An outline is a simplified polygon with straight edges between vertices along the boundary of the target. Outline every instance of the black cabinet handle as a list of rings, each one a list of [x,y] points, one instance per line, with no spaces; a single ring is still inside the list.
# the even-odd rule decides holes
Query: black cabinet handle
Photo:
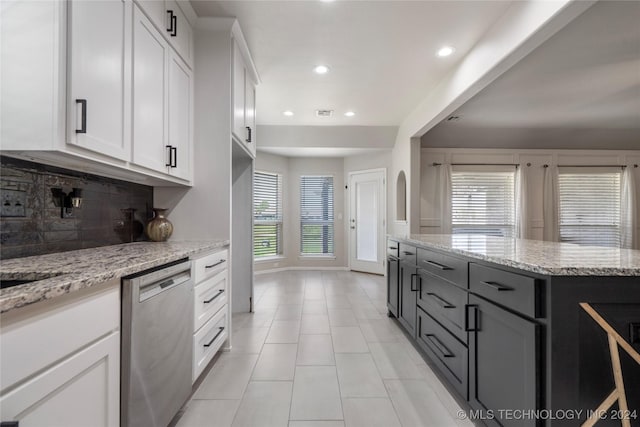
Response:
[[[220,296],[224,293],[224,290],[219,290],[217,294],[212,297],[208,300],[204,300],[203,302],[204,304],[208,304],[210,303]]]
[[[207,343],[202,346],[207,347],[208,347],[212,345],[212,344],[224,330],[226,328],[222,327],[219,327],[219,330],[213,338]]]
[[[0,422],[0,427],[19,427],[19,421],[6,421],[4,422]]]
[[[167,10],[167,12],[169,16],[169,28],[167,28],[167,32],[169,32],[172,38],[173,37],[177,36],[177,16],[174,14],[173,10]]]
[[[413,286],[414,282],[414,277],[417,278],[418,276],[418,274],[411,274],[410,286],[410,290],[415,292],[419,291],[419,288],[415,288],[415,290]]]
[[[447,349],[447,348],[435,335],[431,334],[424,334],[427,338],[433,345],[442,355],[444,358],[453,357],[456,356]]]
[[[514,290],[513,288],[494,282],[486,281],[480,281],[479,283],[498,291],[510,291]]]
[[[397,247],[390,247],[392,246],[388,247],[389,249],[393,250],[397,250]]]
[[[436,294],[434,293],[427,293],[427,295],[431,297],[439,305],[443,308],[447,309],[451,309],[456,308],[456,306],[450,303]]]
[[[86,133],[87,123],[87,100],[85,99],[76,99],[76,103],[81,105],[81,128],[75,131],[77,134],[82,133]]]
[[[172,167],[172,158],[173,152],[172,147],[173,146],[169,145],[164,146],[168,149],[168,160],[165,164],[165,166],[170,167]]]
[[[470,332],[478,331],[478,313],[477,306],[473,305],[465,305],[465,331]]]
[[[248,136],[246,140],[247,143],[251,143],[252,141],[252,131],[251,127],[247,126],[246,128],[247,130],[247,134]]]
[[[172,145],[171,149],[172,155],[172,159],[171,166],[172,168],[176,168],[177,166],[177,147],[173,147]]]
[[[403,251],[403,254],[406,255],[414,255],[414,253],[407,251]]]
[[[450,267],[433,261],[427,260],[423,260],[423,262],[427,264],[435,267],[441,270],[452,270],[454,269]]]
[[[205,270],[206,269],[212,268],[221,264],[225,262],[226,260],[224,259],[222,259],[217,262],[213,264],[205,266]]]

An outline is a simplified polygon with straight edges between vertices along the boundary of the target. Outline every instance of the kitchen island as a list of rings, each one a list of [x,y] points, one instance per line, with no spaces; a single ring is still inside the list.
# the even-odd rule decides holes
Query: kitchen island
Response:
[[[581,425],[597,409],[604,411],[597,425],[620,425],[620,418],[625,418],[623,425],[640,425],[640,251],[474,235],[411,235],[406,237],[389,236],[387,248],[388,308],[454,391],[472,407],[469,416],[488,425],[519,426],[554,425]]]

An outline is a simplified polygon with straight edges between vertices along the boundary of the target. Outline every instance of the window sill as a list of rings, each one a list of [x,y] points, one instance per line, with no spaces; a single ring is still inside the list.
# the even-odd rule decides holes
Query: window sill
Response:
[[[287,258],[283,255],[279,255],[277,256],[262,257],[254,258],[254,263],[264,263],[269,262],[283,260]]]
[[[301,260],[335,260],[337,256],[333,255],[299,255],[298,259]]]

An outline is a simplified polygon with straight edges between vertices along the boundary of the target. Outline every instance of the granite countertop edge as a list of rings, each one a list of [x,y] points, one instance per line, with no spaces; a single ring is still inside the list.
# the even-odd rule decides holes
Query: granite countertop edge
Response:
[[[467,249],[455,248],[447,244],[426,241],[414,236],[401,236],[388,234],[387,237],[398,241],[408,243],[428,249],[434,249],[475,259],[543,275],[554,276],[598,276],[635,277],[640,276],[640,264],[629,267],[613,266],[547,266],[522,260],[518,260],[512,259],[507,256],[501,256],[489,255]],[[565,247],[569,246],[574,247],[579,250],[579,245],[565,243],[549,242],[544,242],[545,245],[561,245]],[[426,240],[431,236],[445,236],[443,235],[418,235]],[[512,239],[522,242],[534,242],[529,240]],[[640,251],[628,250],[629,251],[640,253]],[[612,248],[601,248],[607,250]]]
[[[57,274],[56,276],[41,280],[0,290],[0,315],[13,310],[98,285],[113,279],[117,279],[181,259],[229,246],[229,240],[213,240],[204,242],[170,242],[164,243],[142,242],[93,248],[45,255],[3,260],[0,266],[0,274],[3,279],[13,279],[33,272],[33,266],[37,265],[38,274]],[[66,265],[59,268],[52,261],[56,258],[65,257],[73,259],[74,266]],[[137,248],[148,252],[136,257],[130,256]],[[107,262],[99,262],[102,254],[109,254]]]

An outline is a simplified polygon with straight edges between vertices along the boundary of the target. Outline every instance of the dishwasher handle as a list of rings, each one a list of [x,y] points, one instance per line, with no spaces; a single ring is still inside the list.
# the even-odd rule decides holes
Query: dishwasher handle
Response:
[[[159,294],[170,290],[190,280],[191,276],[190,271],[186,270],[168,278],[165,278],[159,281],[147,284],[141,287],[139,291],[139,302],[143,302]]]

